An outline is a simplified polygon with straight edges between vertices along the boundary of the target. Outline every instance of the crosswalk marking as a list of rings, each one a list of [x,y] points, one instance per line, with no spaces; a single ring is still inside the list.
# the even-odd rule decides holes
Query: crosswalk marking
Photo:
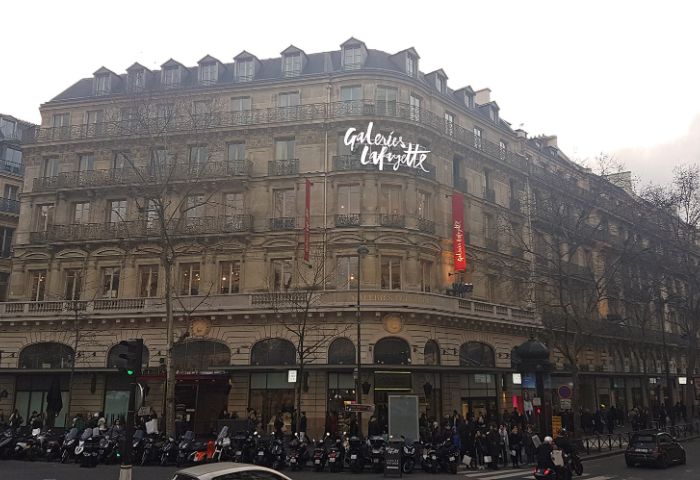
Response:
[[[516,476],[519,479],[526,479],[533,480],[534,477],[531,468],[515,470],[506,472],[502,471],[486,470],[477,472],[465,473],[462,475],[465,477],[476,480],[496,480],[511,479],[515,480]],[[586,477],[586,480],[611,480],[616,477],[600,476],[591,477],[589,473],[583,473],[582,477],[574,477],[574,479]]]
[[[527,472],[524,470],[516,470],[518,471],[513,471],[506,473],[499,473],[495,471],[491,471],[485,474],[487,476],[476,477],[480,480],[497,480],[520,476],[521,477]],[[530,470],[530,474],[527,478],[532,477],[534,478]]]

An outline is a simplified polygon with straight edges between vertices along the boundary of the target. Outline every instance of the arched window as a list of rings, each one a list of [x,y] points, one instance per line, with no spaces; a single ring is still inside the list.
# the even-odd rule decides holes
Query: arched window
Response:
[[[253,345],[251,352],[251,365],[261,365],[265,366],[278,365],[296,365],[296,348],[290,341],[280,338],[271,338],[260,341]]]
[[[126,347],[121,346],[120,344],[116,344],[109,350],[107,358],[107,368],[115,368],[118,366],[119,354],[126,353]],[[144,368],[148,366],[149,358],[149,351],[147,347],[143,344],[142,355],[142,367]]]
[[[176,370],[183,371],[192,371],[205,370],[214,367],[230,366],[231,351],[225,344],[219,342],[208,340],[193,340],[176,344],[173,348],[172,353],[173,362]]]
[[[425,365],[440,365],[440,354],[439,347],[436,341],[432,340],[428,340],[424,347],[424,361]]]
[[[356,351],[353,342],[347,338],[338,338],[330,344],[328,352],[328,364],[343,365],[350,365],[356,363]]]
[[[410,345],[404,340],[397,337],[385,337],[378,341],[374,346],[374,363],[378,364],[395,365],[407,365],[411,363],[410,352]]]
[[[478,342],[467,342],[460,346],[459,356],[460,366],[467,367],[495,367],[495,356],[493,348],[486,344]]]
[[[19,359],[19,367],[32,369],[47,368],[55,369],[66,368],[70,368],[74,358],[74,352],[72,348],[64,344],[55,342],[42,342],[30,345],[26,347],[20,352]]]

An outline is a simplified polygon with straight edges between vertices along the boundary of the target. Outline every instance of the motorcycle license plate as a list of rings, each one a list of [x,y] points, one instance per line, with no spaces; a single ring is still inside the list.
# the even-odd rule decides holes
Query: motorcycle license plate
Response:
[[[352,454],[350,457],[351,460],[353,460],[357,459],[357,455],[356,454]]]
[[[264,456],[264,452],[258,452],[258,456]]]
[[[333,463],[337,460],[334,458],[330,458],[329,461],[331,463]]]
[[[51,448],[47,448],[46,452],[49,453],[53,452],[52,451],[52,449]]]
[[[634,450],[636,451],[634,452],[642,453],[646,453],[649,451],[646,449],[638,448]]]
[[[291,458],[290,461],[290,463],[296,463],[296,459],[295,458]]]
[[[455,459],[455,457],[454,456],[450,456],[449,459],[449,461],[454,461]]]
[[[241,455],[242,453],[242,451],[236,451],[235,454],[237,455]]]
[[[316,459],[315,461],[314,459],[314,464],[320,464],[320,459]]]
[[[373,461],[373,463],[379,463],[379,459],[378,458],[374,458]]]
[[[423,459],[427,459],[428,457],[428,455],[427,454],[423,454]]]

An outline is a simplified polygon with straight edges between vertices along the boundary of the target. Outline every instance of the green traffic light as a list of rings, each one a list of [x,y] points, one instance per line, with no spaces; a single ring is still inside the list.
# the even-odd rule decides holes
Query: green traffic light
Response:
[[[127,375],[132,376],[134,375],[134,370],[130,369],[127,369],[126,371]]]

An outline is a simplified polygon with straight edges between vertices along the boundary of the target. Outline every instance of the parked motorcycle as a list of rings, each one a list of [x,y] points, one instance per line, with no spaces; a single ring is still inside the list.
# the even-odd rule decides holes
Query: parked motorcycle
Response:
[[[253,432],[239,432],[234,435],[232,443],[233,458],[233,462],[240,463],[253,463],[256,451],[256,438]]]
[[[75,457],[75,450],[79,441],[79,430],[74,427],[68,433],[64,438],[61,446],[60,457],[60,462],[65,463],[69,460]]]
[[[320,472],[324,470],[327,459],[327,452],[325,442],[325,437],[321,437],[315,442],[315,446],[312,457],[313,467],[316,472]]]
[[[439,445],[438,450],[438,457],[441,469],[452,474],[456,474],[458,469],[460,454],[459,450],[449,438]]]
[[[79,444],[76,448],[76,456],[80,462],[80,467],[87,467],[91,468],[96,466],[98,462],[99,451],[99,447],[101,436],[98,428],[87,428],[83,433],[80,438]]]
[[[347,456],[349,459],[349,468],[354,473],[358,473],[362,472],[365,466],[366,460],[364,444],[360,438],[356,436],[349,437],[348,444]]]
[[[382,436],[371,436],[368,441],[370,449],[369,454],[370,463],[373,471],[377,473],[384,471],[386,442]]]
[[[422,465],[424,471],[430,473],[436,473],[440,470],[440,466],[439,455],[438,450],[434,444],[430,443],[423,444]]]
[[[302,470],[308,459],[308,446],[305,440],[300,439],[298,434],[295,434],[294,438],[290,441],[287,456],[287,463],[292,470],[295,471]]]
[[[43,456],[47,461],[51,461],[59,459],[61,454],[61,448],[63,441],[63,437],[59,434],[51,430],[48,430],[39,437],[43,451]]]
[[[122,435],[121,429],[112,427],[103,434],[99,440],[98,449],[98,461],[101,463],[110,464],[114,464],[119,462],[121,458],[120,443],[121,443]]]
[[[12,454],[13,458],[18,459],[33,460],[42,454],[42,451],[40,446],[40,442],[38,438],[41,432],[41,428],[32,428],[29,432],[17,437]]]
[[[277,437],[270,438],[269,446],[269,450],[272,469],[279,470],[283,469],[286,464],[285,462],[286,458],[284,446],[282,439]]]
[[[190,455],[193,451],[194,436],[194,432],[188,430],[181,438],[179,442],[177,447],[176,462],[176,467],[181,467],[186,464]]]
[[[342,439],[340,437],[333,439],[331,445],[328,450],[327,457],[328,464],[331,472],[338,472],[342,471],[345,458],[345,449],[343,445]]]
[[[144,466],[158,461],[163,443],[164,442],[160,442],[160,437],[154,433],[152,434],[147,434],[144,438],[141,458],[137,460],[141,466]]]
[[[254,432],[255,440],[255,453],[253,463],[261,466],[270,467],[272,463],[271,458],[270,450],[270,446],[267,440],[262,438],[257,432]]]
[[[15,434],[14,430],[10,426],[0,433],[0,458],[7,458],[12,450],[16,441]]]
[[[416,449],[415,444],[410,441],[405,441],[402,447],[401,456],[402,473],[407,474],[412,473],[415,467]]]
[[[171,465],[177,461],[179,449],[179,443],[173,436],[169,436],[163,443],[161,447],[160,452],[159,465],[164,466]]]
[[[214,452],[213,457],[213,461],[224,461],[229,459],[233,457],[231,449],[231,439],[229,436],[229,430],[228,426],[223,426],[216,439]]]

